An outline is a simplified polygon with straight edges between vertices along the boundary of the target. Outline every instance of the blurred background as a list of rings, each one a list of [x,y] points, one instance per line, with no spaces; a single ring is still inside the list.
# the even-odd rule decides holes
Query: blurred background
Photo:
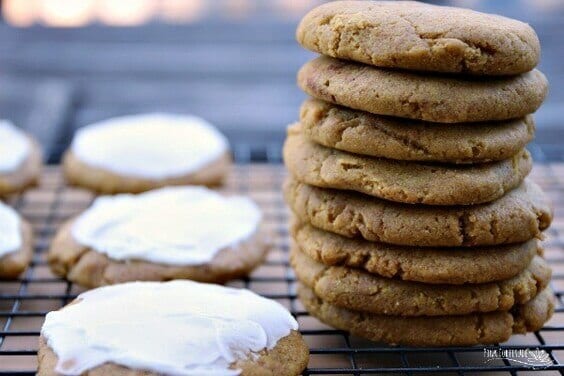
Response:
[[[211,121],[229,137],[239,161],[279,161],[286,126],[297,118],[300,104],[305,96],[295,85],[295,75],[300,66],[315,55],[300,48],[293,36],[298,20],[310,9],[324,1],[318,0],[1,0],[0,41],[0,117],[8,118],[35,135],[44,145],[50,163],[56,163],[76,128],[110,117],[141,112],[162,111],[197,114]],[[547,102],[537,113],[538,134],[534,149],[549,160],[564,160],[563,148],[558,146],[564,139],[562,120],[564,103],[564,51],[561,46],[564,35],[564,0],[449,0],[430,3],[459,6],[501,14],[528,22],[536,29],[543,46],[541,68],[551,81],[551,91]]]

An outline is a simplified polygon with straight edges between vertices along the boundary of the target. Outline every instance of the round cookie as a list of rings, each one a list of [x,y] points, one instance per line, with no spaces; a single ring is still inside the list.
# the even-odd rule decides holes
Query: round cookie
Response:
[[[111,119],[82,128],[76,133],[70,149],[64,154],[63,167],[68,182],[103,194],[126,193],[137,193],[161,187],[173,185],[202,185],[213,186],[221,184],[231,168],[231,159],[227,140],[218,130],[204,120],[197,117],[165,114],[146,114]]]
[[[497,15],[481,13],[468,9],[431,5],[418,2],[404,2],[380,1],[376,2],[336,1],[319,6],[308,13],[299,24],[296,35],[299,43],[306,48],[319,53],[341,59],[347,59],[382,67],[482,75],[509,75],[527,72],[537,66],[540,55],[540,43],[534,30],[525,23]]]
[[[232,279],[244,277],[264,261],[270,245],[260,228],[261,212],[253,202],[243,197],[225,197],[201,187],[176,187],[157,190],[134,196],[120,195],[97,199],[91,208],[76,218],[64,224],[57,233],[51,245],[48,255],[49,265],[55,274],[86,287],[94,287],[139,280],[148,281],[163,281],[175,279],[188,279],[204,282],[224,283]]]
[[[365,313],[341,308],[323,301],[314,294],[312,290],[300,284],[298,288],[298,295],[301,301],[310,314],[325,323],[339,329],[348,331],[353,334],[373,341],[414,346],[436,347],[441,346],[469,346],[481,344],[494,344],[507,341],[512,334],[531,332],[540,330],[553,314],[554,304],[551,289],[547,288],[525,305],[516,307],[510,312],[503,311],[456,316],[413,317],[390,316]]]
[[[285,165],[295,179],[317,187],[352,190],[395,202],[412,203],[431,205],[470,205],[488,202],[498,199],[510,190],[518,186],[531,170],[532,162],[530,154],[525,149],[508,160],[476,165],[440,165],[391,160],[380,158],[367,157],[331,149],[309,141],[301,132],[301,125],[294,125],[289,128],[283,151]]]
[[[535,237],[541,237],[541,231],[549,227],[553,217],[552,209],[546,196],[536,184],[526,179],[520,186],[494,202],[474,206],[458,207],[435,207],[401,204],[382,200],[353,192],[316,188],[289,178],[284,185],[284,195],[287,203],[300,221],[310,223],[316,227],[351,238],[358,237],[371,241],[400,245],[424,247],[454,247],[463,246],[468,247],[525,242]]]
[[[39,179],[42,162],[42,154],[41,149],[35,140],[16,127],[11,122],[4,120],[0,120],[0,154],[2,157],[0,160],[0,196],[22,192],[26,189],[36,184]]]
[[[431,284],[447,284],[454,285],[471,283],[475,284],[506,280],[517,275],[527,268],[535,255],[543,253],[538,240],[534,239],[519,244],[473,248],[426,248],[399,246],[348,238],[318,229],[310,225],[294,221],[291,230],[293,238],[300,250],[309,257],[328,266],[341,266],[359,269],[385,277]]]
[[[300,118],[303,134],[311,140],[327,147],[364,155],[398,160],[429,161],[456,163],[470,163],[498,161],[510,158],[522,149],[533,139],[535,128],[533,117],[529,115],[523,118],[497,122],[471,123],[454,126],[442,124],[388,117],[350,109],[314,99],[308,99],[302,104]]]
[[[13,209],[0,202],[0,237],[2,241],[0,248],[0,279],[16,279],[28,266],[31,261],[33,254],[33,233],[31,225],[20,217]]]
[[[38,355],[38,376],[52,376],[64,374],[134,376],[173,374],[271,375],[298,376],[306,366],[309,356],[308,347],[298,331],[298,325],[294,318],[278,303],[261,297],[249,291],[184,281],[176,281],[165,283],[131,283],[102,288],[83,293],[73,302],[62,309],[48,314],[41,330]]]
[[[355,109],[381,115],[387,115],[443,123],[456,123],[501,120],[520,118],[535,111],[542,103],[548,92],[548,84],[546,78],[540,71],[536,70],[517,76],[484,79],[479,78],[421,74],[402,71],[388,70],[350,62],[342,61],[323,56],[306,63],[298,72],[298,85],[308,94],[316,98]]]
[[[295,244],[291,251],[290,260],[297,277],[304,285],[310,288],[325,302],[348,309],[378,314],[400,316],[439,316],[462,315],[480,312],[507,311],[517,304],[524,304],[532,299],[549,284],[551,271],[544,259],[538,256],[533,259],[528,268],[513,278],[503,281],[480,284],[450,285],[444,284],[438,285],[407,281],[382,277],[356,269],[339,266],[327,266],[312,259],[306,255]]]

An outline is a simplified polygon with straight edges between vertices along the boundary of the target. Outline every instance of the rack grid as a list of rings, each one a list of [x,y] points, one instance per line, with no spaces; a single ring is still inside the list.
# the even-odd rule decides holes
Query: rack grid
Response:
[[[393,347],[366,341],[329,327],[308,315],[296,297],[294,275],[288,263],[288,212],[282,199],[281,187],[286,172],[281,164],[242,163],[236,165],[223,191],[248,194],[262,207],[265,217],[265,228],[272,234],[274,247],[266,262],[247,279],[234,281],[229,285],[249,288],[286,306],[299,321],[301,331],[311,350],[311,359],[304,375],[367,375],[371,374],[404,375],[426,374],[455,375],[491,374],[498,375],[527,375],[533,372],[543,375],[564,374],[564,198],[564,163],[547,163],[541,152],[533,148],[533,153],[539,162],[534,169],[531,178],[541,185],[552,199],[556,212],[556,217],[545,241],[545,255],[553,269],[552,287],[556,297],[556,310],[553,318],[541,331],[523,336],[516,336],[499,347],[505,349],[540,349],[549,354],[551,364],[534,370],[530,366],[508,359],[498,359],[487,361],[484,357],[484,347],[428,348]],[[35,232],[35,252],[31,267],[16,281],[0,281],[0,375],[34,375],[37,363],[36,356],[38,336],[45,314],[66,304],[84,290],[52,275],[46,262],[46,254],[52,237],[60,224],[83,210],[91,203],[93,196],[88,192],[75,188],[66,187],[60,169],[55,165],[46,168],[40,185],[24,194],[7,200],[33,225]],[[252,158],[250,153],[237,157],[238,161],[249,162]],[[267,153],[273,161],[279,161],[279,152]]]

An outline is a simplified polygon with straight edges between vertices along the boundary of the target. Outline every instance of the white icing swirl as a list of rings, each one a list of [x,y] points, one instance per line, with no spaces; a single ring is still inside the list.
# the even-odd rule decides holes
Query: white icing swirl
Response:
[[[127,176],[151,179],[162,179],[179,176],[195,172],[222,156],[228,149],[228,141],[217,129],[203,119],[193,116],[154,113],[114,118],[79,129],[75,135],[70,149],[78,159],[92,166]]]
[[[21,220],[17,212],[10,207],[1,202],[0,203],[0,258],[7,254],[18,251],[22,246]]]
[[[91,248],[116,260],[129,260],[133,259],[173,265],[199,265],[209,263],[218,252],[226,247],[235,246],[255,234],[261,219],[261,211],[255,203],[248,198],[240,196],[223,196],[216,192],[203,187],[168,187],[137,195],[124,194],[97,198],[93,205],[77,218],[71,229],[73,238],[80,244]]]
[[[0,120],[0,173],[8,174],[17,170],[27,158],[30,152],[30,143],[28,137],[21,130],[16,127],[9,120]]]
[[[47,315],[41,333],[58,358],[55,371],[65,375],[77,375],[108,362],[139,370],[146,370],[169,375],[233,375],[241,373],[228,367],[238,359],[247,359],[263,349],[272,349],[279,340],[298,328],[298,324],[286,309],[276,302],[259,296],[248,290],[178,280],[164,283],[152,282],[135,282],[99,288],[82,294],[77,298],[78,302]]]

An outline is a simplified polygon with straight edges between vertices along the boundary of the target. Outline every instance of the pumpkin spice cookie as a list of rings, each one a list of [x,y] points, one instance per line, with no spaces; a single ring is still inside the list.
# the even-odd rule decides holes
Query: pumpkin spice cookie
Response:
[[[542,103],[547,94],[548,86],[546,78],[540,71],[536,70],[517,76],[490,78],[441,76],[383,69],[357,63],[342,61],[323,56],[304,64],[298,74],[298,85],[308,94],[316,98],[355,109],[381,115],[387,115],[443,123],[456,123],[501,120],[520,118],[535,111]]]
[[[12,208],[0,202],[0,279],[15,279],[27,268],[32,258],[33,252],[33,234],[31,225],[20,217]]]
[[[298,324],[288,311],[277,302],[261,297],[250,291],[187,281],[175,281],[166,283],[148,282],[130,283],[100,288],[83,293],[73,302],[60,310],[48,313],[42,327],[39,343],[37,376],[75,375],[98,376],[112,375],[121,376],[193,375],[296,376],[301,374],[309,359],[308,347],[298,331]]]
[[[308,99],[301,106],[300,121],[304,135],[311,140],[324,146],[363,155],[399,160],[428,161],[451,163],[472,163],[498,161],[510,158],[526,146],[534,137],[535,126],[532,116],[507,121],[459,124],[455,126],[437,123],[433,123],[376,115],[361,111],[353,110],[316,99]]]
[[[391,316],[361,312],[338,307],[324,301],[315,295],[311,289],[301,285],[298,288],[298,296],[309,313],[323,322],[334,327],[373,341],[404,345],[433,347],[442,346],[469,346],[481,344],[494,344],[507,341],[512,334],[521,334],[539,330],[550,318],[554,311],[554,305],[552,292],[549,287],[544,290],[533,299],[524,305],[515,307],[510,311],[502,311],[455,316],[413,317]]]
[[[532,169],[531,155],[525,149],[507,160],[477,165],[441,165],[400,161],[362,156],[325,147],[309,141],[302,133],[300,124],[289,127],[283,151],[286,167],[295,179],[318,187],[351,190],[388,200],[397,202],[433,205],[470,205],[493,201],[519,185]]]
[[[16,127],[10,122],[6,120],[0,120],[0,196],[2,196],[14,193],[19,193],[36,184],[39,179],[42,162],[42,154],[40,146],[28,135]]]
[[[232,165],[227,139],[215,128],[204,120],[196,117],[166,114],[146,114],[111,119],[79,129],[75,135],[71,147],[64,156],[63,167],[68,182],[103,194],[126,193],[137,193],[169,185],[201,185],[214,186],[222,183]]]
[[[299,281],[314,291],[316,295],[326,302],[344,308],[378,314],[404,316],[428,316],[461,315],[479,312],[507,311],[517,304],[524,304],[532,299],[547,286],[551,276],[551,270],[541,256],[536,256],[525,270],[516,276],[507,280],[481,284],[450,285],[446,284],[428,284],[381,277],[356,269],[339,266],[327,266],[312,259],[294,245],[290,254],[291,263]]]
[[[410,69],[414,70],[465,73],[480,75],[509,75],[527,72],[537,66],[540,55],[540,43],[534,30],[526,23],[496,15],[482,13],[467,9],[431,5],[418,2],[366,1],[336,1],[319,6],[308,13],[302,20],[297,30],[297,41],[306,48],[319,53],[341,59],[347,59],[382,67]]]
[[[494,202],[473,206],[445,207],[401,204],[383,200],[352,192],[318,188],[290,179],[284,184],[284,195],[287,203],[300,221],[309,223],[321,229],[351,238],[360,237],[370,241],[400,245],[424,247],[466,247],[518,243],[542,236],[541,232],[549,226],[553,217],[551,206],[547,197],[533,181],[525,180],[520,186]]]
[[[86,287],[93,287],[139,280],[161,281],[175,279],[189,279],[205,282],[223,283],[229,280],[246,276],[263,261],[270,247],[260,229],[261,211],[249,198],[235,196],[224,196],[203,187],[170,187],[135,195],[125,194],[98,198],[90,208],[76,218],[63,225],[54,238],[48,256],[48,261],[54,273]]]
[[[310,225],[294,220],[291,230],[292,236],[299,249],[309,257],[328,266],[341,266],[360,269],[384,277],[433,284],[473,284],[500,281],[512,278],[527,268],[535,255],[542,255],[543,251],[537,239],[532,239],[524,243],[508,245],[472,248],[429,248],[397,246],[357,239],[352,239],[318,229]]]

